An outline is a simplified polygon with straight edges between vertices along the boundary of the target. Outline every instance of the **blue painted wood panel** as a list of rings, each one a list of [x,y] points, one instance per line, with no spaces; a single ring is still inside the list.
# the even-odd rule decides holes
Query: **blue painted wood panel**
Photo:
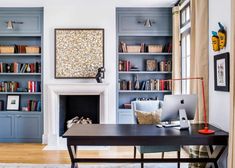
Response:
[[[23,115],[19,115],[21,114],[15,116],[15,118],[16,138],[23,139],[31,138],[32,139],[41,138],[42,133],[41,130],[41,115],[29,115],[31,114]]]
[[[14,138],[14,116],[9,114],[0,114],[0,139],[13,138]]]
[[[122,35],[128,34],[131,35],[131,34],[136,35],[149,35],[164,36],[168,36],[172,35],[172,13],[170,8],[157,8],[159,9],[153,8],[119,8],[117,9],[118,15],[118,24],[117,29],[118,27],[118,33]],[[152,20],[152,27],[146,27],[145,28],[144,23],[146,19],[150,19],[151,22]]]
[[[26,34],[33,35],[37,35],[42,34],[42,30],[43,26],[42,19],[43,15],[42,14],[42,9],[37,8],[0,8],[0,35],[5,35],[3,36],[9,35],[13,35],[17,36],[22,35],[28,35]],[[8,21],[11,20],[17,22],[23,22],[23,24],[14,24],[14,29],[12,30],[7,29],[7,25],[6,22]]]

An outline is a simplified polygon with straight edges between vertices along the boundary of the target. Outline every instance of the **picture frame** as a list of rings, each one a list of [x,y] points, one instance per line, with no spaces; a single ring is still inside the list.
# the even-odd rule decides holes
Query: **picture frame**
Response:
[[[222,91],[229,92],[229,53],[227,52],[222,54],[216,55],[214,57],[214,89],[217,91]]]
[[[54,32],[55,34],[55,79],[65,79],[88,78],[95,78],[99,68],[104,67],[104,29],[97,28],[85,29],[80,29],[78,28],[72,29],[56,28]]]
[[[146,71],[156,71],[157,69],[157,64],[156,60],[152,59],[147,59],[146,62]]]
[[[7,108],[6,106],[7,111],[19,111],[20,107],[20,95],[7,95]]]

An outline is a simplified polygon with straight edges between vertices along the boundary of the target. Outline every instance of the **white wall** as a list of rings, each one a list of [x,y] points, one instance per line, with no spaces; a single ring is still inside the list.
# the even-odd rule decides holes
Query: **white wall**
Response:
[[[44,89],[47,84],[64,83],[92,82],[96,82],[93,80],[79,80],[75,79],[71,80],[58,79],[54,79],[54,28],[105,28],[105,68],[106,70],[105,75],[106,77],[105,82],[109,83],[109,98],[110,96],[109,105],[109,111],[111,114],[109,120],[110,123],[116,123],[116,92],[116,87],[116,24],[115,7],[155,7],[160,6],[160,7],[173,5],[171,4],[177,0],[174,0],[105,0],[1,0],[0,5],[2,7],[44,7]],[[44,93],[44,99],[46,102],[47,93]]]
[[[231,32],[230,28],[231,24],[231,0],[209,0],[209,54],[209,122],[227,131],[229,130],[229,124],[230,102],[230,94],[229,92],[225,92],[215,91],[214,88],[214,55],[221,53],[228,52],[230,52],[230,36]],[[221,22],[225,27],[227,31],[227,47],[219,52],[215,53],[212,49],[211,40],[211,30],[218,31],[219,28],[218,23],[219,22]]]

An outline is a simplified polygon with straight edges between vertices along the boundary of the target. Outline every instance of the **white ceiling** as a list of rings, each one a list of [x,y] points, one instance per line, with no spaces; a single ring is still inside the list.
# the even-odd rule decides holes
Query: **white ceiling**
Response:
[[[174,4],[179,0],[117,0],[116,3],[121,6],[129,5],[134,7],[135,6],[145,6],[160,7],[170,7],[174,6]]]

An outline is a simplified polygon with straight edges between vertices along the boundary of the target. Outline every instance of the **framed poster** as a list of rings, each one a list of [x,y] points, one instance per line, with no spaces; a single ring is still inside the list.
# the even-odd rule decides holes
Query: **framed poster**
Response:
[[[65,78],[69,79],[76,78],[95,78],[99,68],[104,67],[104,29],[55,29],[55,78]]]
[[[229,92],[229,53],[227,53],[229,52],[217,55],[214,56],[214,84],[215,90],[220,91],[225,91]]]
[[[12,111],[18,111],[20,108],[20,95],[7,95],[7,110]]]

